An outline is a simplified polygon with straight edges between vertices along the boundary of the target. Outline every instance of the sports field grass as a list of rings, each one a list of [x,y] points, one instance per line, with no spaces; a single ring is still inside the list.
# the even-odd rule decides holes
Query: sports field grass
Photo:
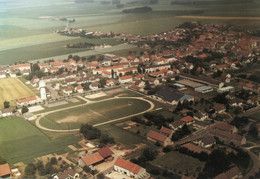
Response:
[[[15,105],[15,102],[12,100],[33,96],[35,95],[32,90],[27,87],[24,83],[17,78],[3,78],[5,79],[0,79],[0,107],[3,108],[3,105],[4,101],[8,101],[12,104],[10,105]]]
[[[21,118],[14,117],[12,118],[4,118],[0,119],[0,124],[1,128],[0,133],[0,156],[8,160],[9,163],[12,164],[19,162],[23,162],[28,163],[32,162],[35,157],[37,157],[52,153],[58,153],[56,154],[64,153],[71,150],[66,146],[77,143],[80,139],[72,135],[64,137],[58,138],[54,140],[49,139],[46,135],[36,128],[30,123]]]
[[[166,169],[171,170],[179,174],[185,174],[188,170],[189,175],[193,173],[194,173],[194,169],[198,168],[202,168],[203,164],[203,162],[201,162],[197,159],[191,157],[180,153],[176,151],[171,151],[173,152],[166,153],[165,155],[157,157],[152,163],[162,166],[164,168],[168,168]]]
[[[144,101],[136,99],[112,99],[110,100],[96,103],[85,106],[80,107],[64,111],[55,113],[48,115],[40,120],[40,124],[45,127],[53,129],[74,129],[79,128],[82,123],[88,123],[92,125],[104,122],[133,114],[142,112],[146,110],[150,107],[150,104]]]

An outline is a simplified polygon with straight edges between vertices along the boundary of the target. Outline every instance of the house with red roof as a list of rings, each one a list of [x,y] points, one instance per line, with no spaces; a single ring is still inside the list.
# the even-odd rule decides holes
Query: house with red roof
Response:
[[[67,95],[71,95],[73,93],[73,89],[70,87],[66,88],[63,90],[63,94],[64,93]]]
[[[150,178],[150,174],[146,172],[146,170],[138,165],[126,160],[122,159],[123,158],[118,158],[114,164],[114,170],[122,174],[124,174],[130,177],[138,179],[146,179]]]
[[[126,76],[123,76],[119,78],[119,82],[122,83],[129,83],[133,81],[132,76],[130,75]]]
[[[190,125],[194,123],[195,121],[195,119],[194,118],[190,116],[187,116],[183,118],[180,120],[184,122],[188,125]]]
[[[74,89],[79,93],[83,93],[84,91],[82,86],[78,86]]]
[[[12,172],[11,171],[10,167],[8,163],[0,165],[0,178],[9,178],[10,177]]]
[[[157,142],[161,144],[162,146],[166,146],[172,144],[171,139],[166,136],[160,133],[156,132],[152,130],[150,130],[147,135],[147,139],[153,142]]]

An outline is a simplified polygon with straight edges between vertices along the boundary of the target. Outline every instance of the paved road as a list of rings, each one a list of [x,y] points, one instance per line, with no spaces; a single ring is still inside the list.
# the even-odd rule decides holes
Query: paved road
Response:
[[[55,110],[38,114],[38,116],[35,122],[36,126],[41,129],[46,131],[55,132],[72,132],[79,131],[79,129],[63,130],[59,130],[51,129],[41,126],[40,123],[41,118],[45,117],[47,115],[58,112],[79,107],[84,106],[95,103],[97,103],[110,100],[117,99],[117,98],[122,99],[137,99],[145,101],[149,103],[150,104],[150,108],[142,112],[130,115],[112,120],[111,120],[101,123],[92,126],[94,126],[94,127],[103,125],[111,123],[122,120],[128,118],[143,114],[150,111],[154,109],[154,104],[150,101],[141,97],[115,97],[113,98],[105,99],[97,101],[89,101],[86,103],[69,107]]]
[[[51,95],[51,98],[54,99],[54,100],[59,98],[60,97],[55,89],[53,89],[50,85],[46,85],[46,86],[49,90]]]

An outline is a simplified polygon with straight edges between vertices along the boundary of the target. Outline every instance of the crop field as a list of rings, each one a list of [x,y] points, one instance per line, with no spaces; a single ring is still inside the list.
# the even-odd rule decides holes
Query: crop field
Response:
[[[1,64],[7,64],[20,61],[25,61],[36,60],[46,58],[50,58],[66,54],[82,52],[82,49],[65,49],[65,40],[72,42],[71,38],[67,37],[63,37],[52,33],[55,29],[63,29],[67,26],[67,21],[61,21],[60,18],[67,18],[68,20],[75,19],[75,23],[70,23],[68,27],[75,28],[81,28],[87,30],[120,32],[146,35],[163,32],[171,29],[186,21],[199,21],[203,23],[226,23],[234,25],[240,29],[247,30],[260,28],[259,12],[260,2],[256,1],[252,3],[243,2],[234,4],[228,4],[222,3],[214,5],[171,5],[172,0],[160,0],[158,4],[150,5],[144,0],[140,1],[136,4],[128,4],[133,0],[123,0],[120,2],[126,6],[121,9],[112,4],[101,4],[102,0],[97,0],[93,3],[82,3],[78,4],[73,1],[57,0],[56,3],[47,0],[38,4],[29,5],[29,9],[27,3],[22,3],[23,0],[17,4],[13,4],[13,8],[0,7],[0,12],[8,12],[8,16],[2,16],[0,27],[0,48]],[[139,7],[148,5],[154,10],[148,13],[130,14],[121,13],[123,9]],[[109,49],[109,52],[123,50],[125,49]],[[92,55],[97,53],[84,53],[80,56]],[[107,53],[107,51],[101,51],[97,54],[103,53]]]
[[[0,119],[0,124],[1,128],[0,133],[0,156],[8,160],[9,164],[14,164],[20,162],[28,163],[32,162],[34,158],[52,153],[56,153],[58,154],[67,152],[71,150],[67,146],[72,144],[76,144],[80,139],[77,137],[72,135],[68,136],[60,137],[54,140],[52,140],[39,130],[27,121],[21,118],[12,117],[14,118],[4,118]]]
[[[3,108],[3,105],[4,101],[8,101],[13,105],[15,104],[14,100],[27,97],[33,96],[35,95],[31,89],[30,89],[23,83],[17,78],[3,78],[5,79],[0,79],[0,107]]]
[[[40,120],[40,125],[52,129],[75,129],[79,128],[82,123],[88,123],[93,125],[111,120],[142,112],[150,108],[150,104],[144,101],[137,99],[132,99],[113,99],[92,104],[56,113],[50,114]]]
[[[27,47],[24,47],[6,50],[0,51],[0,57],[1,55],[0,62],[2,64],[11,64],[18,61],[26,61],[45,58],[52,57],[60,55],[77,53],[78,52],[86,51],[86,49],[82,48],[66,48],[66,45],[69,44],[85,43],[85,42],[89,43],[98,44],[103,44],[116,45],[121,43],[123,43],[114,39],[100,39],[102,40],[95,39],[77,38],[79,39],[67,40],[59,41],[55,42],[40,44]]]

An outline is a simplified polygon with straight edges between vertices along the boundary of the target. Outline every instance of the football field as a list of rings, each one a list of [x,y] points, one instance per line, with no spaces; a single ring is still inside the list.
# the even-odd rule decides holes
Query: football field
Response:
[[[0,79],[0,108],[3,108],[3,105],[4,101],[9,101],[11,105],[15,105],[15,100],[22,98],[33,96],[35,95],[32,90],[27,87],[24,83],[17,78],[3,78],[5,79]]]

